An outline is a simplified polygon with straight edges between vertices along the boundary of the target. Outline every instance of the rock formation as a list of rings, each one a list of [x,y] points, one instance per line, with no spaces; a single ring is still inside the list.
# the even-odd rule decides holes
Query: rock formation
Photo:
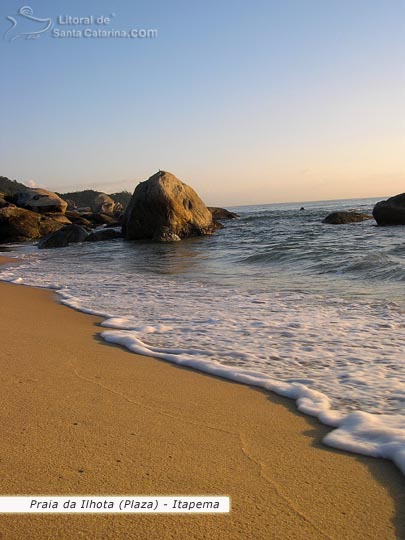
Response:
[[[336,211],[326,216],[322,222],[328,224],[346,224],[350,223],[359,222],[366,220],[372,219],[372,216],[365,214],[357,212],[351,211]]]
[[[378,202],[374,207],[373,212],[373,216],[378,225],[384,226],[387,225],[405,225],[405,192],[383,201]]]
[[[64,247],[68,246],[71,243],[76,243],[85,241],[89,234],[87,230],[82,227],[74,224],[72,225],[65,226],[59,230],[50,234],[41,240],[38,245],[38,249],[44,249]]]
[[[226,209],[218,207],[208,207],[208,209],[212,214],[214,220],[234,219],[239,217],[239,215]]]
[[[123,234],[126,239],[133,240],[147,239],[171,241],[187,237],[211,234],[216,230],[217,226],[214,221],[211,213],[197,194],[192,188],[179,180],[169,172],[160,171],[145,181],[140,183],[136,188],[124,216],[123,225]]]
[[[0,242],[12,242],[36,239],[40,238],[63,227],[63,224],[43,215],[24,209],[10,206],[0,209]]]
[[[50,191],[38,188],[32,188],[14,195],[14,201],[17,206],[29,210],[40,213],[65,213],[68,204],[56,194]]]

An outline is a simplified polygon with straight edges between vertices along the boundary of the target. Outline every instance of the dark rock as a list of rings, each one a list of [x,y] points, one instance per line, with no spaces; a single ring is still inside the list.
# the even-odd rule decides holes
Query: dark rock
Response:
[[[2,208],[11,207],[15,207],[15,205],[7,200],[6,200],[5,196],[6,198],[5,194],[1,193],[0,194],[0,209]]]
[[[405,192],[383,201],[378,202],[373,209],[373,216],[378,225],[384,226],[389,225],[405,225]]]
[[[141,239],[162,239],[169,238],[173,240],[177,236],[181,238],[211,234],[217,229],[213,220],[212,215],[195,191],[189,186],[183,183],[170,173],[161,170],[146,181],[140,183],[136,188],[124,216],[123,225],[123,233],[125,238],[130,240]]]
[[[73,210],[67,210],[65,214],[68,219],[69,219],[71,223],[83,226],[83,227],[92,228],[96,225],[92,223],[87,219],[85,218],[78,212]]]
[[[38,245],[38,249],[44,249],[66,247],[71,243],[75,243],[82,242],[86,240],[89,234],[84,228],[76,224],[72,224],[64,227],[56,232],[52,233],[41,240]]]
[[[86,241],[90,242],[94,242],[110,240],[115,239],[122,238],[122,232],[115,230],[117,229],[109,228],[104,228],[104,229],[96,231],[90,233],[86,239]]]
[[[13,202],[19,207],[34,211],[40,213],[65,213],[68,204],[56,194],[50,191],[38,188],[32,188],[14,195],[15,199]]]
[[[115,217],[114,216],[103,213],[95,214],[97,213],[83,213],[82,217],[93,223],[97,225],[103,225],[101,224],[111,225],[116,223],[117,221]]]
[[[50,233],[59,230],[63,225],[55,220],[34,212],[20,208],[12,207],[0,208],[0,242],[7,242],[23,241],[41,238]]]
[[[208,207],[208,209],[212,214],[214,220],[229,219],[234,219],[239,217],[239,215],[226,209],[218,207]]]
[[[324,219],[322,222],[328,224],[347,224],[371,219],[372,217],[369,215],[357,212],[349,211],[338,211],[330,214],[326,217]]]

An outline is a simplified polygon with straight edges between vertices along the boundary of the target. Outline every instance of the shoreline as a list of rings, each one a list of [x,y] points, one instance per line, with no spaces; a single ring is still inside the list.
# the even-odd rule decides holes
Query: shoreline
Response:
[[[2,494],[128,494],[229,495],[232,499],[232,514],[223,516],[110,516],[0,516],[2,530],[11,533],[17,525],[32,538],[43,538],[51,530],[57,538],[71,538],[72,526],[84,531],[87,538],[102,530],[105,538],[162,538],[172,527],[176,538],[395,538],[404,536],[405,520],[400,514],[405,491],[405,480],[392,463],[342,452],[324,446],[319,442],[330,429],[297,411],[293,402],[262,390],[222,379],[164,361],[137,355],[103,341],[99,336],[101,318],[81,313],[55,302],[55,294],[50,291],[1,283],[2,365],[1,371],[3,424],[6,432],[2,442]],[[32,423],[27,420],[28,411],[35,411]]]

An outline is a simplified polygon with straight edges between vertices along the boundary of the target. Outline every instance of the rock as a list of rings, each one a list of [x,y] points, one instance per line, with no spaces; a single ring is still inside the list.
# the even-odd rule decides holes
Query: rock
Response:
[[[122,238],[122,232],[115,230],[117,229],[110,228],[106,228],[90,233],[89,235],[86,239],[86,241],[90,242],[94,242],[110,240],[115,239]]]
[[[72,223],[69,219],[65,214],[57,213],[51,213],[49,214],[44,214],[45,216],[50,217],[56,221],[65,225],[72,224]]]
[[[67,205],[67,210],[72,211],[76,210],[77,209],[77,205],[76,204],[73,200],[69,199],[64,199],[66,202],[68,206]]]
[[[56,194],[50,191],[38,188],[30,188],[23,192],[20,192],[14,195],[15,199],[13,202],[19,207],[40,213],[65,213],[68,204]]]
[[[55,220],[28,210],[11,206],[0,209],[0,242],[7,242],[23,241],[41,238],[50,233],[59,230],[63,225]]]
[[[378,202],[373,209],[373,216],[379,226],[390,225],[405,225],[405,192],[383,201]]]
[[[125,238],[130,240],[141,239],[162,239],[169,238],[173,240],[176,234],[179,238],[212,234],[217,228],[213,220],[211,213],[193,189],[179,180],[172,174],[164,171],[160,171],[137,186],[125,213],[123,221],[123,233]]]
[[[208,207],[208,209],[212,214],[214,220],[233,219],[240,217],[239,215],[226,209],[218,207]]]
[[[115,201],[108,195],[104,193],[100,193],[96,198],[92,209],[95,214],[101,214],[99,213],[108,214],[113,214],[115,210]]]
[[[6,197],[3,193],[0,193],[0,209],[2,208],[11,207],[15,207],[15,205],[7,200],[6,200],[5,196]]]
[[[95,213],[85,213],[81,216],[94,224],[99,225],[105,224],[108,225],[114,225],[118,222],[114,216],[102,213],[97,214]]]
[[[84,228],[75,224],[65,226],[59,230],[55,232],[50,234],[41,240],[38,245],[38,249],[44,249],[66,247],[71,243],[75,243],[82,242],[86,240],[89,234]]]
[[[68,219],[69,219],[71,223],[75,224],[80,225],[86,228],[93,228],[95,225],[85,218],[78,212],[73,210],[67,210],[65,214]]]
[[[357,212],[349,211],[338,211],[330,214],[326,217],[324,219],[322,222],[328,224],[345,224],[364,221],[364,220],[368,220],[372,218],[372,216],[365,214]]]
[[[162,227],[159,231],[152,239],[157,242],[176,242],[181,240],[181,238],[167,227]]]

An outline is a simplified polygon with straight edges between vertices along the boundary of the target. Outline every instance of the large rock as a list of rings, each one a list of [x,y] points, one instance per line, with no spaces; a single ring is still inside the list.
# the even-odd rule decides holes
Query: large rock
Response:
[[[47,190],[38,188],[32,188],[16,194],[13,202],[19,207],[40,213],[65,213],[67,206],[67,202],[60,198],[57,194]]]
[[[172,240],[179,238],[212,234],[217,227],[213,220],[211,213],[193,189],[179,180],[172,174],[164,171],[160,171],[145,181],[140,183],[136,188],[124,216],[123,225],[123,234],[126,239],[133,240],[137,239]]]
[[[73,225],[64,226],[63,228],[47,236],[40,241],[38,245],[38,249],[44,249],[66,247],[71,243],[75,243],[82,242],[86,240],[89,234],[84,228],[78,225],[73,224]]]
[[[50,233],[58,230],[64,225],[50,218],[25,209],[14,207],[5,207],[0,210],[0,242],[12,242],[29,240],[41,238]]]
[[[104,193],[100,193],[96,198],[94,202],[93,208],[93,212],[97,214],[101,213],[106,214],[113,214],[115,211],[115,201],[108,195]]]
[[[350,223],[359,222],[366,220],[372,219],[372,216],[365,214],[357,212],[351,211],[337,211],[330,214],[323,219],[323,223],[330,224],[346,224]]]
[[[212,214],[214,220],[234,219],[239,217],[239,215],[226,209],[218,207],[208,207],[208,209]]]
[[[378,225],[384,226],[385,225],[405,225],[405,192],[383,201],[378,202],[373,209],[373,216]]]

